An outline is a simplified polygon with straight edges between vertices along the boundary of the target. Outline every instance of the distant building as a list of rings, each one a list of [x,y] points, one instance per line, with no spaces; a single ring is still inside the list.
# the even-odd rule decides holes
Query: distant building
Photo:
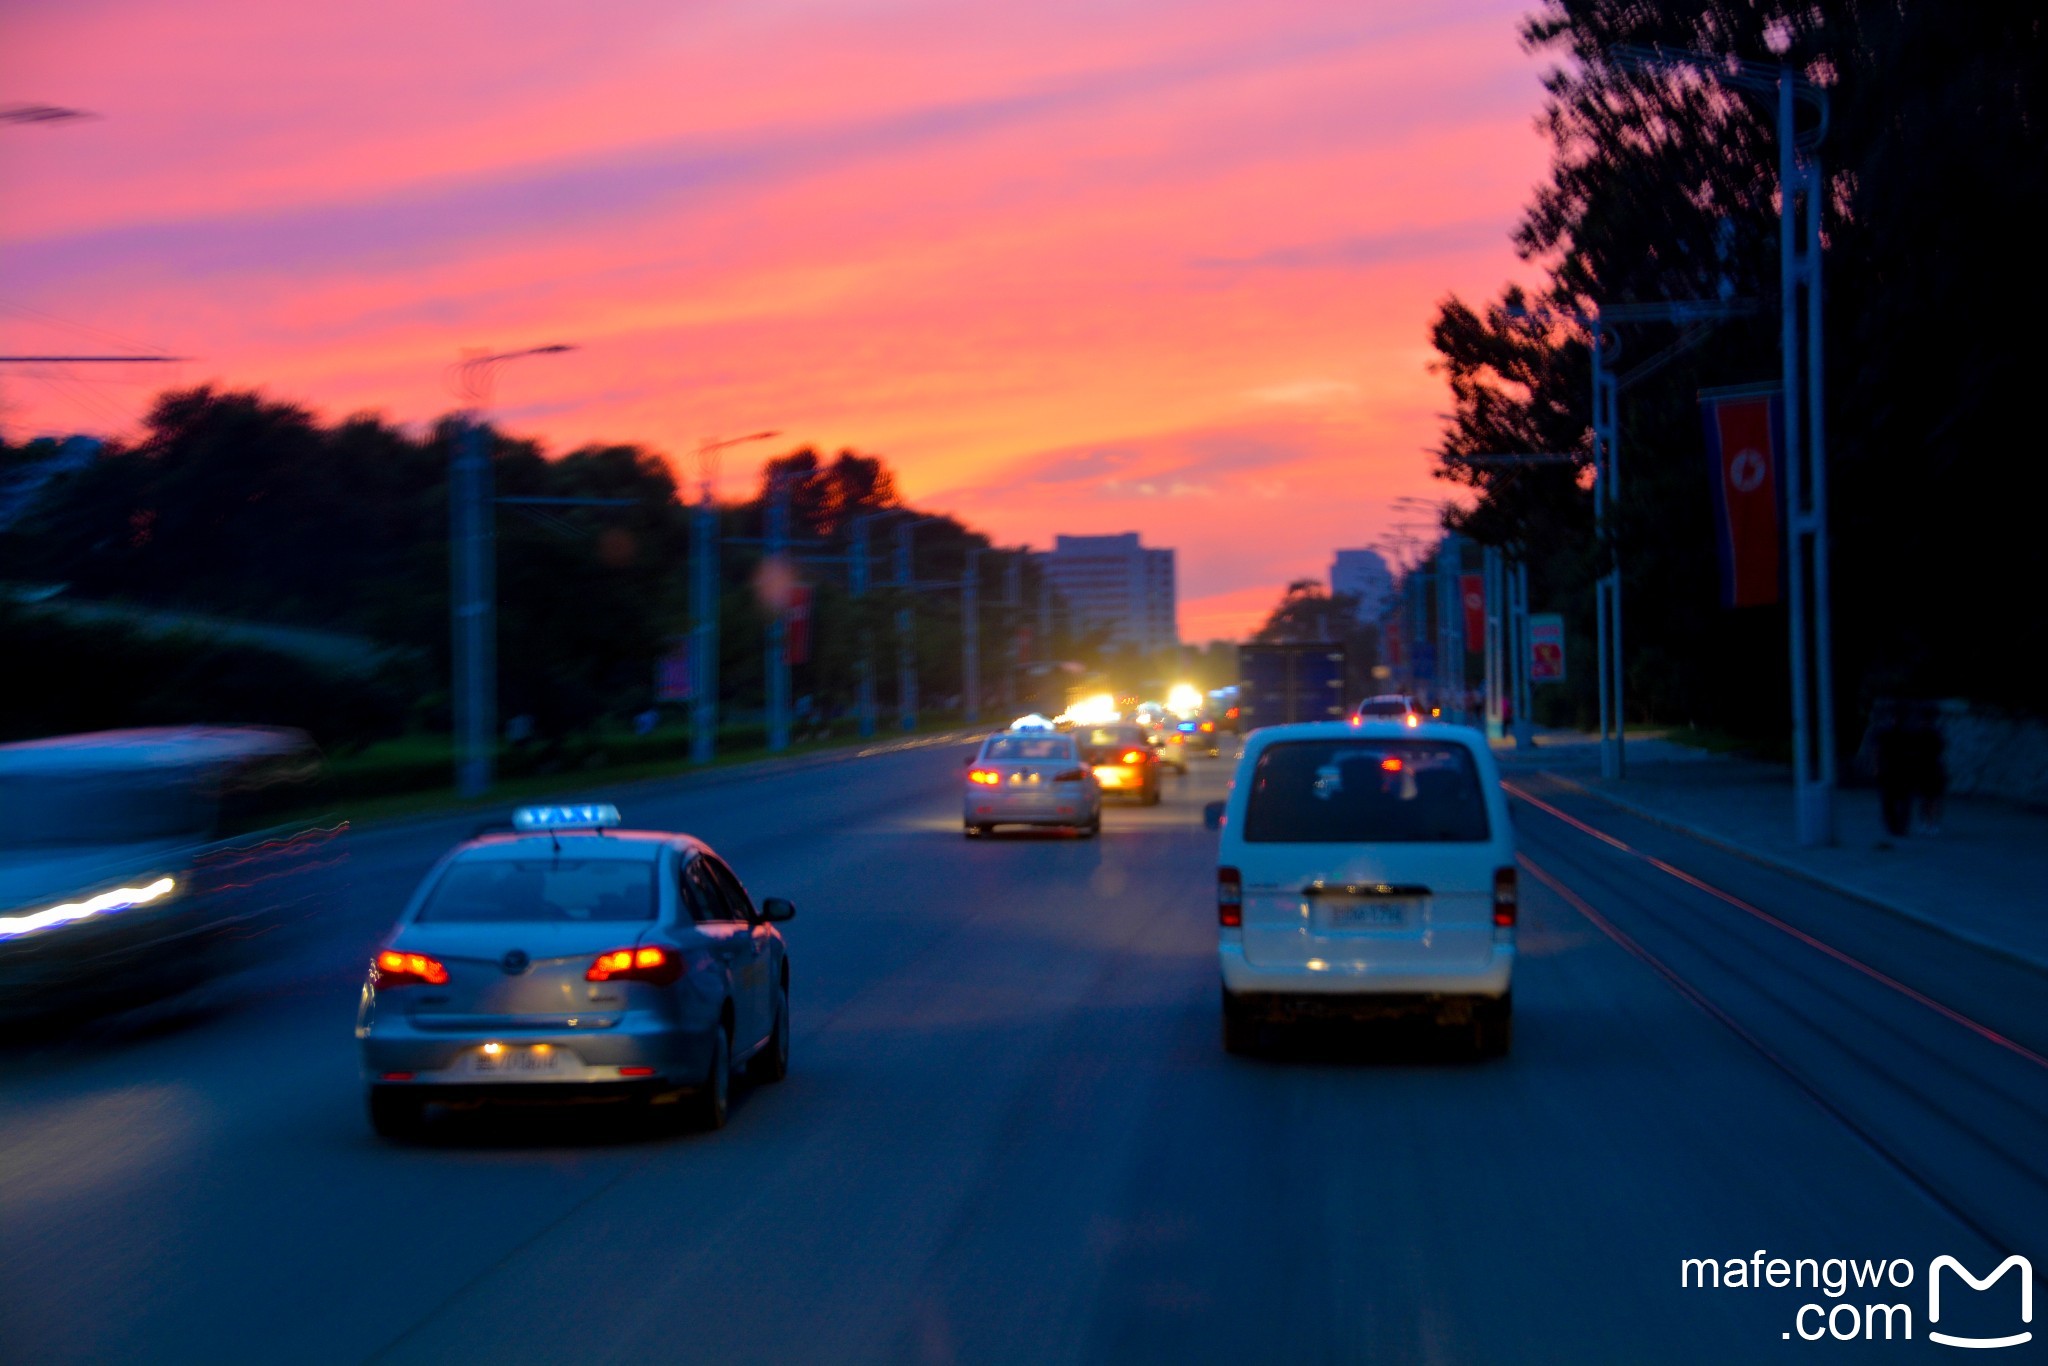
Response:
[[[1109,644],[1132,646],[1149,653],[1178,646],[1174,550],[1142,547],[1138,532],[1101,536],[1057,536],[1054,548],[1040,557],[1047,577],[1069,606],[1082,629],[1107,626]]]
[[[1385,605],[1391,600],[1394,589],[1393,577],[1385,560],[1378,552],[1368,549],[1338,549],[1329,572],[1332,594],[1350,594],[1358,599],[1358,618],[1362,621],[1377,621]]]

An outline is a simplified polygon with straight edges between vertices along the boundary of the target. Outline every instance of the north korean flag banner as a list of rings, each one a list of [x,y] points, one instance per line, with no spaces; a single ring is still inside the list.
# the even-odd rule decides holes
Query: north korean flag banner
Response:
[[[1780,504],[1783,419],[1781,397],[1775,386],[1748,386],[1700,392],[1713,494],[1723,603],[1727,608],[1766,605],[1779,602],[1781,562]]]
[[[1465,648],[1471,654],[1485,651],[1486,614],[1485,613],[1484,576],[1477,574],[1460,575],[1459,586],[1463,609]]]
[[[1400,668],[1405,662],[1400,619],[1396,617],[1387,620],[1384,624],[1382,630],[1381,652],[1384,657],[1384,662],[1392,668]]]

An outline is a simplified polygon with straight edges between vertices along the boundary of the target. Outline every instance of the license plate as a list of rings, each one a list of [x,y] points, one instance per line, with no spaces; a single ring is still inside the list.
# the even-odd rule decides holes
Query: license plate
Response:
[[[480,1051],[472,1057],[472,1071],[480,1075],[505,1076],[526,1076],[551,1074],[565,1069],[567,1059],[563,1050],[556,1048],[506,1047],[495,1053]]]
[[[1412,903],[1397,901],[1368,901],[1330,907],[1328,914],[1328,922],[1332,928],[1343,929],[1374,928],[1399,928],[1407,924]]]

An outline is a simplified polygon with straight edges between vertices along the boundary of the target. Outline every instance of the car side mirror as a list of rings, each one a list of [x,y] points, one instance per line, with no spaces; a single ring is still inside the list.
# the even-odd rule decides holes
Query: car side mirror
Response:
[[[796,909],[791,901],[778,897],[765,898],[761,905],[762,918],[769,922],[785,922],[794,918]]]
[[[1203,808],[1203,823],[1205,828],[1211,830],[1220,830],[1223,824],[1225,807],[1225,803],[1220,801],[1214,801],[1205,804]]]

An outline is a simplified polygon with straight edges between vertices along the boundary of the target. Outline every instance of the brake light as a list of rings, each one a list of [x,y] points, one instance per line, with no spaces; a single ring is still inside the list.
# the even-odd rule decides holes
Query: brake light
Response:
[[[442,985],[449,980],[447,970],[441,962],[427,955],[387,950],[380,953],[374,963],[377,988],[387,988],[404,985]]]
[[[679,956],[659,946],[649,945],[615,950],[599,955],[586,972],[586,980],[595,982],[616,981],[640,981],[660,985],[669,985],[681,976],[683,964]]]
[[[1001,777],[997,771],[977,768],[969,771],[969,778],[971,782],[982,785],[996,785],[1000,783]]]
[[[1402,759],[1394,755],[1381,759],[1380,766],[1383,771],[1391,773],[1398,773],[1402,771],[1404,766]]]
[[[1240,871],[1233,867],[1219,867],[1217,877],[1218,924],[1224,927],[1242,927],[1242,885]]]
[[[1209,733],[1215,731],[1215,723],[1212,721],[1203,721],[1200,728],[1202,732]]]
[[[1493,921],[1497,927],[1512,927],[1516,925],[1518,908],[1517,871],[1513,866],[1497,868],[1493,883]]]
[[[1225,714],[1227,719],[1235,720],[1240,716],[1239,708],[1235,707],[1230,707]]]
[[[1127,765],[1133,765],[1141,763],[1145,757],[1144,752],[1133,750],[1125,752],[1122,756],[1122,762]]]

